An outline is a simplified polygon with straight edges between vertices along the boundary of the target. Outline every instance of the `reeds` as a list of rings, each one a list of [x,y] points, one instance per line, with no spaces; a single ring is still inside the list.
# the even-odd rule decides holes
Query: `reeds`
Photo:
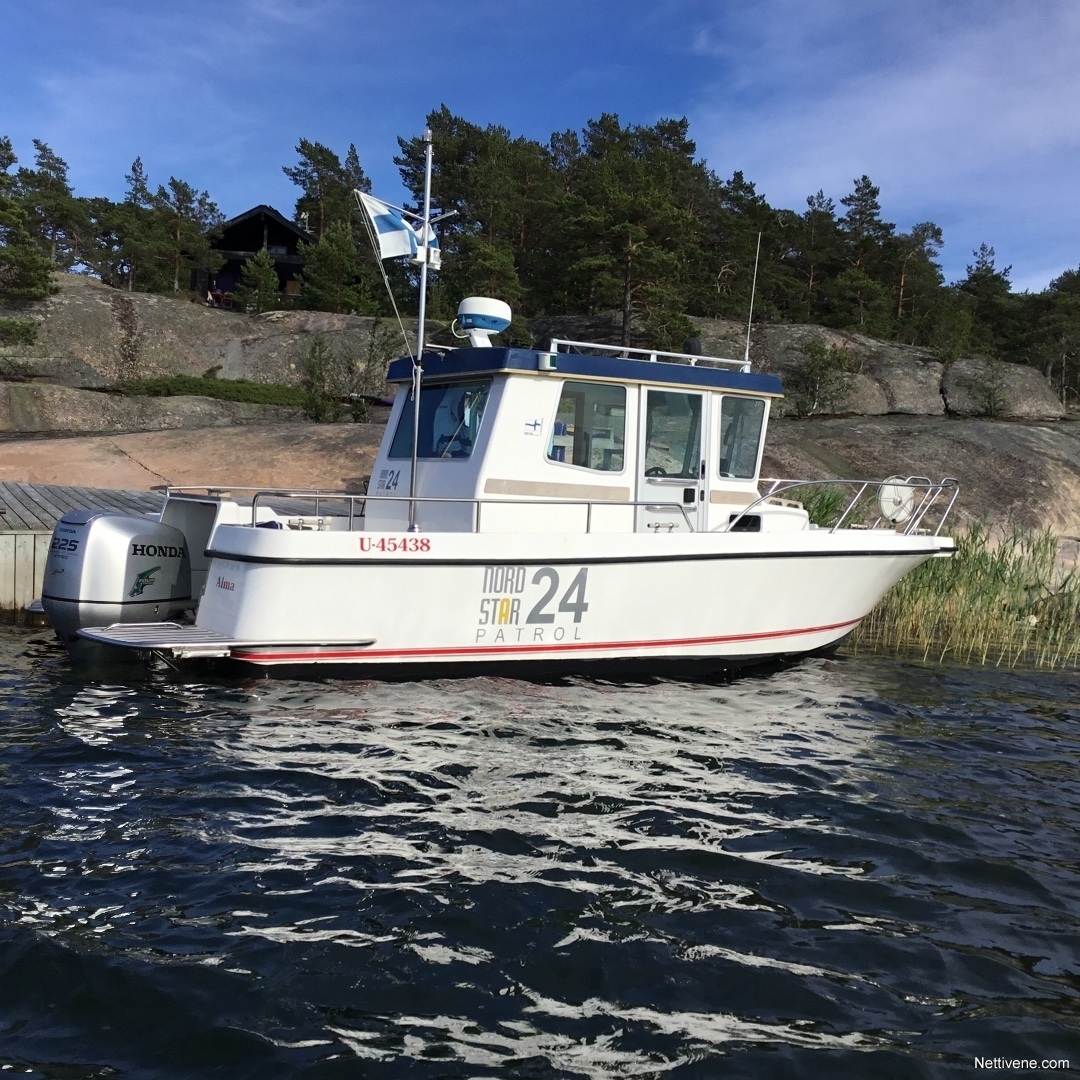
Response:
[[[933,558],[916,569],[895,586],[870,614],[850,641],[853,651],[922,655],[923,659],[1008,667],[1020,665],[1047,668],[1070,667],[1080,662],[1080,573],[1061,564],[1058,539],[1050,532],[1016,528],[997,539],[986,525],[977,525],[957,538],[957,552],[951,559]]]

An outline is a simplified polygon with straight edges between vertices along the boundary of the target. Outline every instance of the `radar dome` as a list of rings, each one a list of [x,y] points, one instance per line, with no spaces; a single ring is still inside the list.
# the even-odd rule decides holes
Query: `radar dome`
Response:
[[[500,300],[484,297],[468,297],[461,301],[458,308],[458,322],[473,347],[491,347],[490,337],[508,328],[511,322],[511,309],[508,304]]]

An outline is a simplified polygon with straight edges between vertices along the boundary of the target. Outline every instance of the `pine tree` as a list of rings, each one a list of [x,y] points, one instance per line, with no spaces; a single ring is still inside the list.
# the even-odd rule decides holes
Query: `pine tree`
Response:
[[[300,253],[304,259],[304,268],[301,275],[305,306],[318,310],[344,313],[373,314],[373,305],[364,284],[358,263],[357,250],[351,229],[346,222],[333,222],[326,230],[321,240],[314,244],[300,244]]]
[[[855,181],[855,187],[852,193],[842,198],[841,202],[847,209],[840,223],[844,244],[844,256],[851,267],[870,273],[874,270],[873,262],[883,243],[894,232],[895,226],[882,220],[879,198],[880,189],[872,184],[868,176],[864,175]]]
[[[280,308],[280,283],[274,263],[266,249],[262,248],[251,258],[245,261],[241,274],[239,285],[234,294],[235,300],[244,311],[253,314]]]
[[[127,189],[123,202],[115,207],[112,223],[117,239],[116,284],[127,289],[157,292],[170,291],[173,276],[170,228],[165,214],[156,204],[140,156],[132,162],[131,173],[126,175]]]
[[[296,200],[294,219],[320,240],[332,224],[349,224],[356,204],[352,190],[370,191],[370,184],[361,167],[355,147],[351,144],[344,167],[335,152],[325,145],[301,138],[295,149],[300,156],[300,163],[294,167],[283,166],[283,171],[304,193]]]
[[[156,244],[167,230],[168,242],[163,252],[168,260],[172,290],[175,294],[185,287],[192,269],[217,269],[223,261],[211,247],[210,233],[224,221],[221,213],[205,191],[199,192],[189,184],[171,176],[167,187],[159,186],[153,200],[156,222],[163,226],[162,232],[151,230],[152,243]]]
[[[1007,345],[1007,359],[1024,363],[1038,368],[1056,389],[1063,404],[1074,403],[1080,398],[1080,270],[1069,270],[1053,280],[1047,289],[1037,294],[1024,294],[1013,298],[1018,310],[1014,328]]]
[[[823,313],[824,306],[823,291],[826,282],[836,273],[840,257],[839,250],[840,243],[834,203],[820,188],[817,193],[806,198],[807,209],[801,216],[801,234],[799,238],[797,262],[799,275],[805,286],[805,290],[800,313],[803,321],[816,321]]]
[[[984,243],[973,253],[975,262],[967,266],[967,276],[958,286],[960,293],[970,306],[972,322],[971,345],[974,350],[990,358],[998,358],[1003,351],[1008,330],[1007,325],[1014,309],[1009,278],[1011,266],[999,271],[995,266],[995,249]]]
[[[45,143],[35,138],[35,169],[20,167],[15,178],[16,196],[23,209],[27,229],[55,267],[68,269],[77,261],[76,233],[80,222],[80,204],[74,197],[68,179],[68,165]]]
[[[43,298],[56,291],[51,279],[52,265],[49,259],[35,242],[28,225],[27,215],[15,195],[17,188],[16,178],[8,172],[18,161],[8,137],[0,137],[0,296],[9,301],[25,301]]]
[[[859,267],[847,267],[831,280],[826,289],[826,297],[831,309],[830,324],[857,331],[872,336],[887,337],[891,328],[891,307],[888,289]]]
[[[697,230],[693,215],[680,202],[676,176],[692,160],[693,144],[685,139],[685,121],[678,121],[674,130],[664,120],[653,128],[623,127],[617,115],[607,113],[586,125],[582,138],[583,156],[577,164],[568,223],[570,250],[566,270],[593,311],[609,305],[617,307],[621,315],[621,344],[629,345],[636,320],[658,345],[681,344],[692,328],[685,316],[683,269],[695,245]]]
[[[914,225],[910,231],[889,239],[884,246],[882,262],[888,266],[893,285],[894,305],[893,313],[894,335],[897,339],[910,344],[927,344],[928,321],[944,280],[936,258],[943,244],[942,230],[930,221]]]

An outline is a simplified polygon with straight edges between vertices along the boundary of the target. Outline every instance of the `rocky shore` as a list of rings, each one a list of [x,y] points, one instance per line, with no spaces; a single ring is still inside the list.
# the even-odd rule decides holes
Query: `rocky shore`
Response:
[[[117,381],[173,373],[200,375],[215,367],[221,377],[296,384],[305,350],[315,333],[381,373],[387,357],[403,351],[398,333],[376,319],[293,311],[252,317],[158,296],[119,293],[85,277],[62,275],[58,294],[24,312],[41,323],[35,345],[0,348],[0,472],[0,480],[143,488],[162,483],[359,488],[369,471],[386,413],[377,409],[367,424],[314,425],[303,420],[299,410],[193,398],[133,398],[100,392]],[[755,367],[791,379],[805,361],[804,344],[811,339],[848,353],[853,364],[830,416],[794,417],[790,399],[781,406],[771,426],[763,474],[780,477],[956,476],[961,485],[960,517],[1051,528],[1061,535],[1080,536],[1080,420],[1070,419],[1039,372],[967,357],[945,366],[928,352],[818,327],[764,326],[754,329],[751,354]],[[581,340],[613,340],[616,330],[613,317],[534,320],[529,327],[540,346],[553,336]],[[716,320],[698,320],[698,332],[704,354],[742,356],[746,328]],[[985,415],[992,383],[994,416]]]

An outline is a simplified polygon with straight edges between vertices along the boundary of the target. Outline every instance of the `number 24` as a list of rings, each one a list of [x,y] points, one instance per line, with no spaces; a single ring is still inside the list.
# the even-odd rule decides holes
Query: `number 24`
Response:
[[[538,584],[545,580],[548,582],[547,590],[535,606],[530,610],[526,623],[554,623],[555,614],[544,610],[553,599],[560,586],[560,578],[558,573],[553,567],[541,567],[532,578],[532,584]],[[578,572],[560,600],[557,611],[573,613],[575,623],[581,623],[582,615],[588,610],[589,604],[584,600],[588,568],[583,566]]]

